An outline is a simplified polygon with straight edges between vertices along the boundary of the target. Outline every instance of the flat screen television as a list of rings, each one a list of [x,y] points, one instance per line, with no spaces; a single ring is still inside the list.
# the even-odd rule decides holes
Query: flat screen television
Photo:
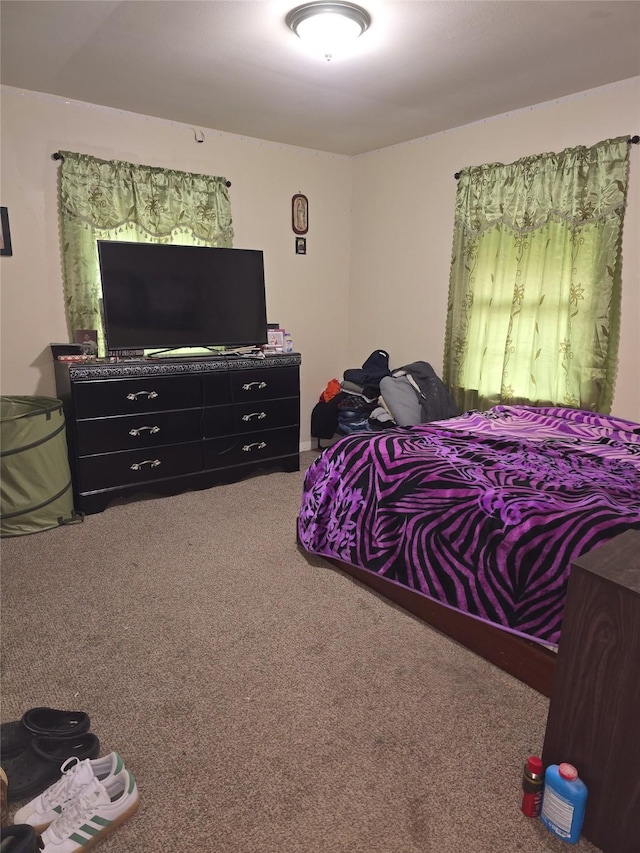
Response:
[[[267,342],[266,301],[263,256],[262,250],[222,248],[98,240],[98,250],[102,288],[104,331],[108,350],[167,350],[188,348],[261,346]]]

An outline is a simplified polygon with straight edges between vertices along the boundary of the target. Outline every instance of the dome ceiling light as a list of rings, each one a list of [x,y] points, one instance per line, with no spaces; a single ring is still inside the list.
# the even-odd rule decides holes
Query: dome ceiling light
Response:
[[[295,8],[286,15],[286,24],[305,42],[320,53],[328,62],[336,54],[354,43],[371,24],[371,18],[368,12],[358,5],[348,2],[309,2]]]

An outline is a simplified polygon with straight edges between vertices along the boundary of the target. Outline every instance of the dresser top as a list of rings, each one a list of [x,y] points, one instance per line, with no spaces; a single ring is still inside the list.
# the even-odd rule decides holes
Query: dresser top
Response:
[[[57,369],[62,368],[68,370],[69,376],[73,381],[88,381],[100,379],[131,378],[151,376],[211,373],[276,368],[301,365],[301,355],[297,353],[277,353],[260,357],[254,356],[216,355],[191,358],[170,357],[162,358],[157,357],[126,360],[111,362],[105,359],[91,362],[55,362]]]

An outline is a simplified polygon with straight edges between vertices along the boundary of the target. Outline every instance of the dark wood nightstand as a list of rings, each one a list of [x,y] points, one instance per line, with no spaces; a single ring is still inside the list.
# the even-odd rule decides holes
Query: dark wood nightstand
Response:
[[[629,530],[579,558],[572,565],[542,757],[545,766],[565,761],[575,765],[588,788],[583,835],[606,853],[640,853],[640,530]]]

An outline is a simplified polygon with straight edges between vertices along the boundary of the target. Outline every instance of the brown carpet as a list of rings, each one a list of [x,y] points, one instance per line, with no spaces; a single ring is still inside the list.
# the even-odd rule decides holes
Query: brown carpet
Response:
[[[28,707],[45,706],[88,711],[105,753],[117,750],[140,784],[141,809],[99,846],[106,853],[516,853],[567,850],[566,845],[519,811],[522,764],[529,753],[541,754],[548,700],[319,560],[306,558],[297,548],[294,531],[304,473],[274,473],[199,492],[114,505],[78,525],[2,541],[2,721],[17,720]],[[574,849],[580,853],[597,851],[584,839]],[[315,456],[303,453],[303,467]]]

